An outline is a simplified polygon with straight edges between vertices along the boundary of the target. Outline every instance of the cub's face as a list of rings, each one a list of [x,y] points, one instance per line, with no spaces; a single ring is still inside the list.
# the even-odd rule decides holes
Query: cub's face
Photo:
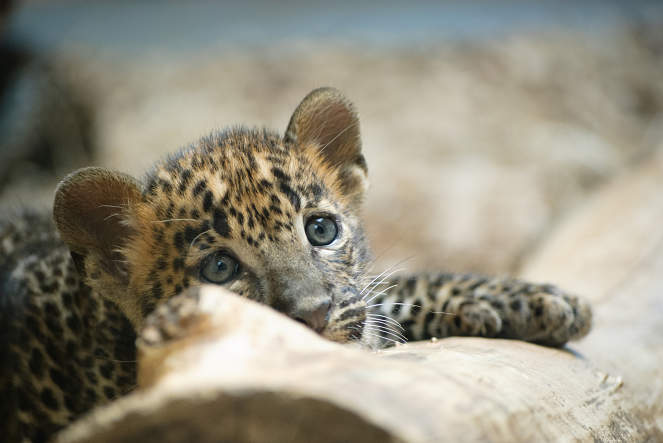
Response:
[[[342,342],[361,339],[366,309],[360,293],[370,255],[358,214],[366,183],[366,167],[360,148],[358,120],[351,104],[337,91],[329,88],[312,91],[297,108],[284,137],[265,131],[238,129],[211,135],[155,167],[142,184],[120,173],[98,168],[81,169],[65,179],[57,190],[54,211],[56,223],[88,285],[117,303],[137,328],[156,306],[190,286],[208,283],[222,285],[235,293],[269,305],[331,339]]]

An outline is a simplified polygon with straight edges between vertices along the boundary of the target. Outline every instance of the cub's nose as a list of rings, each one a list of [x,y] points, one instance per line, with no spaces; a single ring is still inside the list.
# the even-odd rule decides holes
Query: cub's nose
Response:
[[[312,307],[300,308],[295,310],[292,314],[292,318],[306,325],[318,333],[322,332],[328,323],[330,311],[331,303],[330,301],[326,300]]]

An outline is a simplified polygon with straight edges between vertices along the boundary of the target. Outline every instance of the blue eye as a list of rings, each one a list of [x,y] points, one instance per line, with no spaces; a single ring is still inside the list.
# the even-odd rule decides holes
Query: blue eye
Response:
[[[323,246],[331,244],[337,237],[338,233],[338,227],[335,221],[329,217],[315,216],[308,219],[305,226],[305,233],[310,243],[314,246]]]
[[[223,284],[228,282],[238,275],[239,268],[239,264],[237,260],[227,254],[220,252],[216,252],[205,259],[202,264],[201,269],[201,275],[203,279],[211,283],[218,284]]]

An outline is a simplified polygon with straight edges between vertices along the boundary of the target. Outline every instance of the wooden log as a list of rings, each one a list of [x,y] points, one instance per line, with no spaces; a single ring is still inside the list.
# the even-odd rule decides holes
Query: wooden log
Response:
[[[663,441],[663,150],[644,161],[639,168],[609,185],[588,204],[564,222],[548,240],[545,247],[532,256],[522,273],[525,278],[537,280],[545,279],[589,298],[594,306],[594,326],[592,334],[572,347],[598,368],[623,380],[626,397],[633,406],[629,411],[643,421],[659,441]]]
[[[610,185],[558,229],[522,273],[527,277],[552,281],[590,297],[595,303],[596,328],[586,340],[560,350],[516,341],[460,338],[410,344],[375,353],[325,341],[311,331],[266,307],[239,298],[218,287],[202,287],[159,311],[145,330],[140,347],[140,390],[80,420],[59,436],[59,442],[168,441],[249,441],[253,442],[402,441],[629,441],[663,440],[663,277],[663,155],[658,155],[636,171]]]

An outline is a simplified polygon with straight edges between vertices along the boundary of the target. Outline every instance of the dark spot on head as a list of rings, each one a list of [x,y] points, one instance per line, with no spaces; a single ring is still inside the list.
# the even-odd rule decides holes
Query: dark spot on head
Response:
[[[165,214],[165,218],[168,219],[169,219],[173,218],[175,206],[173,202],[171,202],[166,210]]]
[[[195,237],[199,235],[201,231],[190,226],[187,226],[185,230],[184,238],[187,244],[191,244],[195,238]]]
[[[173,240],[174,241],[174,245],[178,251],[182,252],[184,249],[184,236],[182,232],[181,231],[177,231],[174,235]]]
[[[161,299],[163,296],[163,290],[161,284],[162,283],[157,282],[152,288],[152,296],[157,299]]]
[[[157,260],[156,266],[159,271],[163,271],[166,269],[167,265],[167,263],[163,257]]]
[[[191,180],[192,172],[190,169],[184,169],[181,174],[179,190],[180,193],[183,193]]]
[[[286,196],[292,205],[296,212],[301,209],[301,201],[299,195],[286,183],[282,182],[280,185],[280,189],[282,193]]]
[[[161,243],[163,241],[164,235],[164,231],[162,228],[154,226],[153,231],[154,238],[157,243]]]
[[[184,266],[184,262],[183,258],[179,257],[178,257],[174,259],[172,264],[173,268],[174,271],[178,271],[182,269]]]
[[[156,194],[156,190],[157,184],[156,178],[151,178],[147,184],[146,187],[147,191],[149,195],[154,195]]]
[[[143,316],[143,317],[147,317],[155,308],[156,307],[154,303],[149,299],[143,299],[141,303],[141,312]]]
[[[168,182],[164,180],[161,180],[160,183],[162,190],[164,193],[169,194],[172,190],[172,185]]]
[[[284,173],[284,171],[279,168],[274,167],[276,168],[272,168],[272,172],[275,178],[276,178],[281,181],[289,181],[290,177]]]
[[[219,209],[215,209],[213,217],[213,226],[215,231],[222,237],[227,238],[230,236],[230,230],[225,212]]]
[[[323,195],[323,191],[322,187],[318,184],[314,183],[309,186],[309,191],[315,199],[320,199]]]
[[[209,212],[212,206],[213,202],[213,196],[212,192],[208,190],[208,191],[205,192],[203,200],[203,209],[205,212]]]
[[[194,197],[198,196],[206,187],[207,185],[206,180],[203,179],[198,182],[193,189],[193,191],[192,192]]]

